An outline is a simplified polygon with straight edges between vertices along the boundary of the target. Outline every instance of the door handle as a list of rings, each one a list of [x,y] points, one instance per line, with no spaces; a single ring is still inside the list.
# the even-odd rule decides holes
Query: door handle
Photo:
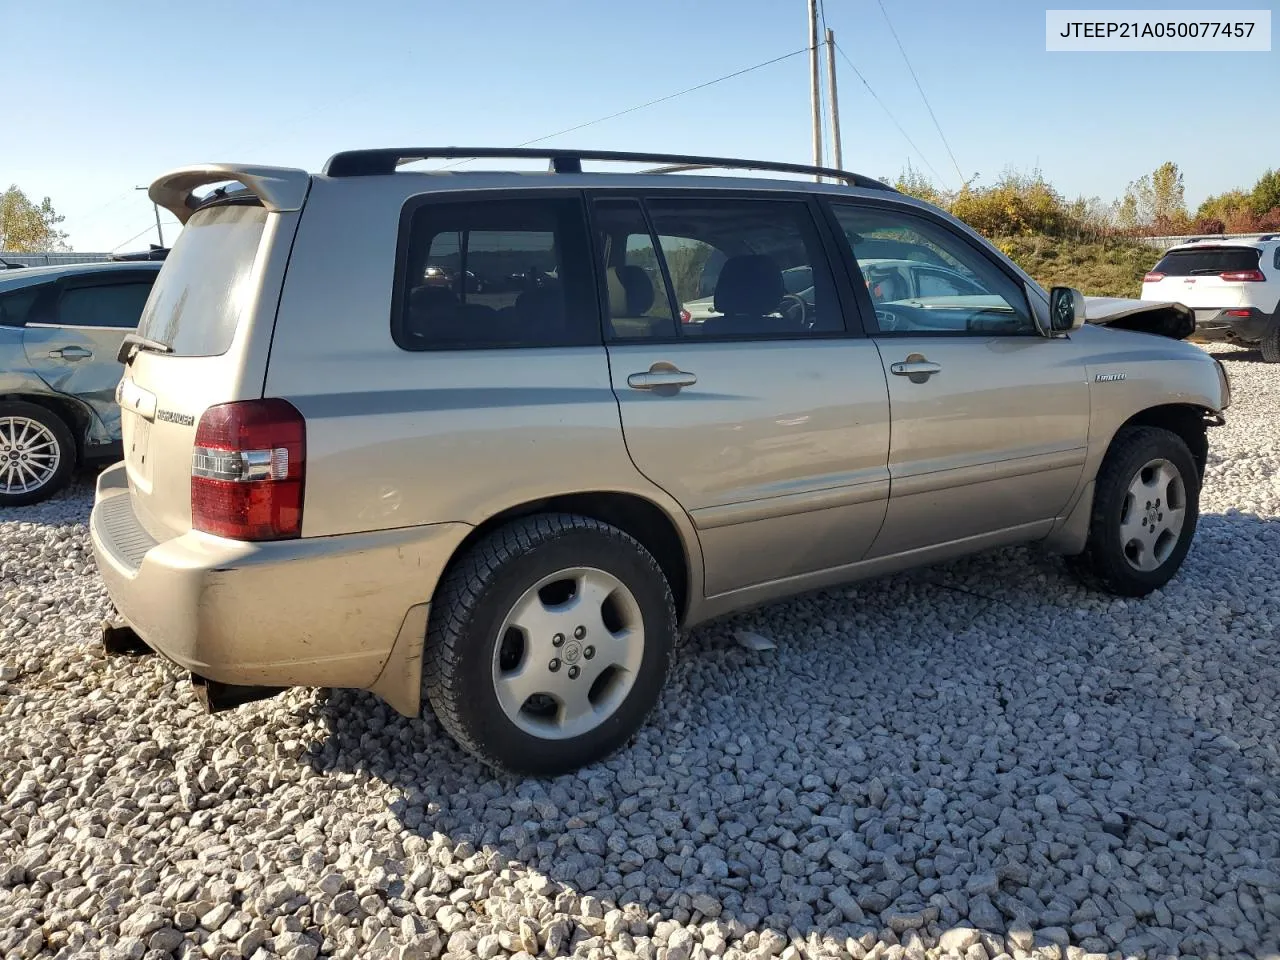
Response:
[[[890,367],[890,371],[895,375],[909,377],[914,383],[923,383],[932,375],[941,372],[942,368],[940,364],[919,358],[912,357],[905,361],[893,363]]]
[[[661,369],[638,373],[634,373],[628,376],[627,383],[631,388],[641,390],[648,390],[665,387],[672,388],[679,388],[696,384],[697,380],[695,374],[675,369]]]
[[[88,359],[92,357],[92,352],[84,348],[77,346],[69,346],[64,348],[48,351],[48,357],[52,359],[63,359],[73,361],[78,361],[84,359]]]

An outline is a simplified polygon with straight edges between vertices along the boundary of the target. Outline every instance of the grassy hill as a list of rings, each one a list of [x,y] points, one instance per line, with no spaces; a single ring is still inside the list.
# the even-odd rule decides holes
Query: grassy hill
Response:
[[[1140,297],[1142,276],[1159,260],[1161,252],[1147,244],[1125,239],[1082,241],[1039,235],[1022,235],[995,239],[995,244],[1047,289],[1056,285],[1075,287],[1087,296]]]

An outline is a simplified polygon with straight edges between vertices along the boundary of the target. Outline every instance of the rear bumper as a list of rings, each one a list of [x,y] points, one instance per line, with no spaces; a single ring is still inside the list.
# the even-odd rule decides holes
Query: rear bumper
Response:
[[[182,667],[209,679],[236,685],[353,687],[383,690],[388,684],[380,675],[400,640],[417,649],[397,652],[398,664],[415,665],[421,647],[426,605],[451,554],[471,528],[465,524],[448,523],[359,534],[263,543],[239,543],[195,531],[158,543],[141,526],[134,513],[123,464],[116,464],[99,475],[90,529],[96,560],[109,594],[120,614],[148,645]]]
[[[1255,308],[1198,308],[1194,310],[1196,318],[1196,336],[1201,339],[1215,341],[1231,341],[1254,342],[1259,341],[1273,317]],[[1228,315],[1228,311],[1245,314],[1237,316]]]

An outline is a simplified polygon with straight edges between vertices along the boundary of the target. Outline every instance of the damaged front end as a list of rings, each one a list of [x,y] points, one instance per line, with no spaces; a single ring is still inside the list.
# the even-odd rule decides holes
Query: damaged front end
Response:
[[[1196,329],[1195,312],[1181,303],[1148,301],[1125,298],[1101,297],[1085,297],[1086,322],[1097,325],[1153,334],[1181,340],[1190,336]]]

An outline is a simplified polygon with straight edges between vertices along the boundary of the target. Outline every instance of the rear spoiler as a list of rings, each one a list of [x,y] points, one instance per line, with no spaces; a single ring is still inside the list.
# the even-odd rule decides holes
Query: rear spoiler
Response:
[[[198,187],[230,181],[242,184],[272,213],[301,210],[310,184],[310,175],[304,170],[296,168],[219,163],[209,163],[180,168],[160,176],[150,186],[148,196],[155,203],[169,211],[184,225],[202,201],[194,192]]]
[[[1174,339],[1184,339],[1195,331],[1195,315],[1193,310],[1180,303],[1149,301],[1121,298],[1085,296],[1086,323],[1161,335]]]

